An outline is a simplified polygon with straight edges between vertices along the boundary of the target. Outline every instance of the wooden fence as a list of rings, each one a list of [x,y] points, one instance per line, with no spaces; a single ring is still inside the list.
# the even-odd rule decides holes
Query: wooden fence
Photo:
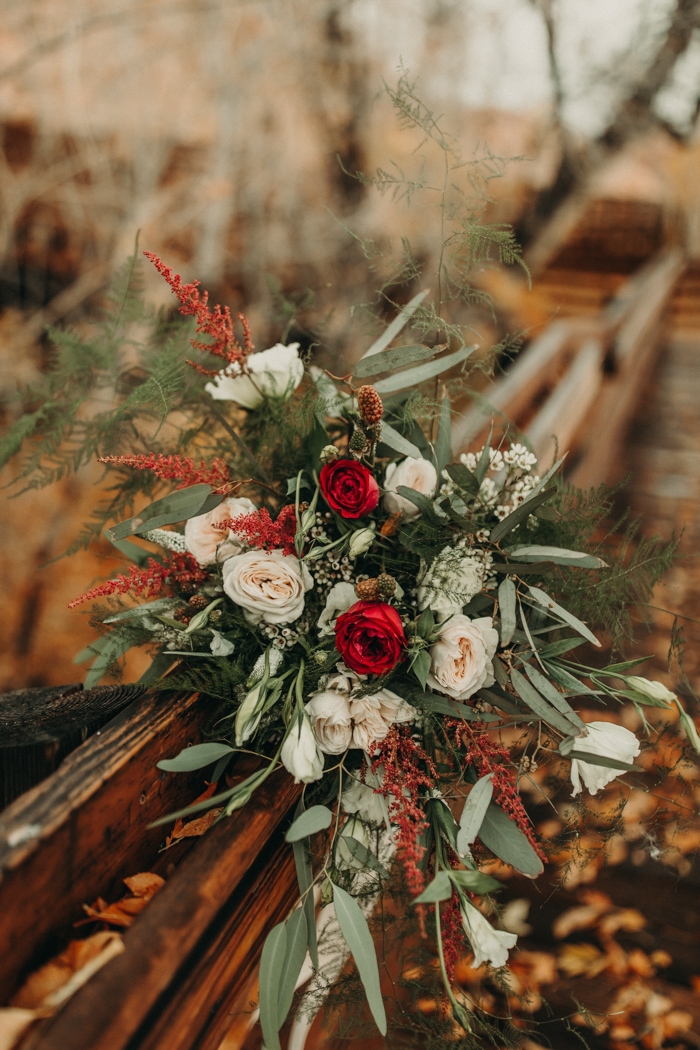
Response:
[[[146,870],[162,874],[168,881],[124,936],[124,951],[114,957],[54,1015],[38,1022],[22,1044],[23,1050],[216,1050],[235,1019],[247,1010],[260,951],[268,929],[287,914],[297,893],[292,851],[284,845],[283,834],[299,792],[284,771],[272,777],[241,812],[217,824],[201,838],[185,840],[162,853],[164,830],[148,828],[154,820],[190,802],[201,788],[201,773],[173,775],[157,771],[156,760],[200,739],[199,728],[213,712],[202,697],[158,691],[139,697],[71,754],[49,778],[17,799],[0,815],[0,994],[6,1003],[26,975],[66,944],[85,903],[121,895],[121,878]],[[483,401],[457,421],[455,452],[477,442],[492,416],[513,421],[544,459],[554,455],[553,434],[558,434],[560,452],[570,450],[569,477],[579,485],[598,483],[610,475],[624,430],[662,341],[665,311],[685,260],[673,249],[657,257],[629,280],[601,315],[589,320],[554,321],[500,381],[483,395]],[[247,1026],[240,1024],[242,1046]]]

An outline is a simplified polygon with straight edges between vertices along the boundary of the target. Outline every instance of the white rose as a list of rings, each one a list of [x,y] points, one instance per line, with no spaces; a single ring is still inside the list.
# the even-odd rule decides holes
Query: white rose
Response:
[[[314,734],[320,748],[326,754],[342,754],[350,747],[352,734],[351,716],[347,693],[328,688],[313,696],[305,707],[311,721]]]
[[[304,595],[313,585],[313,581],[305,565],[292,555],[285,555],[280,549],[270,552],[255,550],[227,558],[223,566],[223,590],[233,602],[247,611],[256,622],[262,620],[271,624],[288,624],[299,618],[304,610]]]
[[[677,699],[675,694],[669,690],[661,682],[655,681],[651,681],[639,676],[628,676],[624,679],[628,685],[638,693],[660,703],[667,705],[672,703]]]
[[[299,343],[293,343],[286,346],[278,343],[272,348],[251,354],[247,359],[244,370],[237,361],[218,373],[213,382],[206,384],[205,389],[215,400],[231,400],[248,409],[255,409],[267,397],[288,399],[303,379],[304,367],[298,353]]]
[[[431,688],[460,700],[468,699],[480,688],[493,684],[494,680],[492,660],[498,644],[498,633],[492,626],[492,617],[485,617],[472,620],[460,614],[451,617],[442,627],[439,641],[431,647],[431,671],[426,682]]]
[[[403,699],[386,688],[375,694],[350,700],[350,709],[353,720],[353,745],[365,751],[373,750],[375,744],[385,739],[391,726],[396,722],[410,722],[416,717],[417,711]]]
[[[446,618],[462,611],[463,607],[481,590],[484,578],[484,566],[477,558],[468,556],[458,559],[453,556],[455,552],[450,548],[446,548],[423,573],[420,579],[417,593],[419,610],[429,608],[442,618]]]
[[[309,783],[320,779],[323,775],[323,757],[317,745],[308,717],[304,715],[300,721],[294,721],[283,744],[280,755],[283,765],[294,778],[295,783]]]
[[[508,959],[509,950],[513,948],[517,941],[517,935],[503,931],[496,930],[476,907],[463,900],[460,907],[463,927],[474,953],[474,966],[478,967],[487,962],[495,968],[503,967]]]
[[[609,722],[590,722],[583,733],[575,738],[577,750],[630,763],[640,752],[640,743],[634,734],[622,726]],[[572,796],[579,794],[582,789],[581,779],[588,792],[594,794],[625,771],[573,759],[570,772],[573,788]]]
[[[337,617],[348,610],[358,600],[356,594],[354,585],[347,582],[338,582],[331,588],[326,599],[326,604],[317,624],[320,637],[335,635],[335,621]]]
[[[382,795],[375,793],[372,786],[353,779],[341,796],[342,809],[347,813],[352,814],[357,813],[363,821],[378,824],[382,823],[384,819],[384,808],[382,804]]]
[[[384,507],[387,513],[392,514],[402,513],[406,517],[415,517],[419,515],[419,508],[395,492],[401,486],[405,486],[431,498],[435,493],[438,481],[436,467],[428,460],[408,457],[399,463],[392,463],[386,468],[384,487],[385,487]]]
[[[255,513],[257,509],[249,499],[242,497],[232,498],[223,501],[218,507],[208,513],[191,518],[185,523],[184,537],[187,548],[200,565],[208,565],[240,551],[243,545],[229,529],[219,527],[224,520],[247,514]]]

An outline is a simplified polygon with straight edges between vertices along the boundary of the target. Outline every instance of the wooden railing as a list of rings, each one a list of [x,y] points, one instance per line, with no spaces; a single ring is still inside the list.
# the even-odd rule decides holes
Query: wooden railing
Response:
[[[282,835],[300,791],[283,772],[273,776],[240,813],[215,825],[202,839],[188,839],[162,853],[164,829],[148,827],[154,820],[190,802],[202,787],[201,774],[159,774],[156,761],[200,740],[199,728],[212,713],[206,700],[196,696],[158,692],[139,698],[69,756],[54,774],[11,804],[0,816],[0,995],[6,1003],[25,976],[67,942],[84,903],[121,896],[121,879],[147,869],[163,875],[167,883],[124,936],[125,950],[108,963],[53,1016],[37,1023],[21,1046],[27,1050],[215,1050],[236,1018],[244,1014],[254,988],[255,968],[267,930],[287,913],[296,895],[295,863]],[[588,321],[555,321],[525,352],[505,377],[484,394],[483,403],[456,422],[456,452],[478,441],[493,415],[514,421],[544,459],[554,454],[553,434],[559,435],[559,451],[571,450],[569,476],[583,486],[607,478],[627,422],[659,348],[664,312],[684,264],[680,253],[671,250],[634,276],[600,316]]]

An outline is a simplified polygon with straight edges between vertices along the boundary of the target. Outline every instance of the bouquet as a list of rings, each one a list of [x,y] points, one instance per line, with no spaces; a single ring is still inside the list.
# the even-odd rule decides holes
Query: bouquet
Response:
[[[677,706],[690,742],[700,749],[694,724],[672,691],[633,673],[638,659],[605,664],[594,655],[629,607],[629,579],[588,541],[595,502],[561,484],[562,458],[542,472],[526,443],[501,435],[473,451],[452,450],[450,378],[467,369],[474,346],[396,342],[421,315],[426,292],[414,296],[344,378],[309,363],[297,342],[256,352],[247,320],[240,314],[241,341],[232,315],[149,255],[177,297],[189,329],[160,316],[150,360],[191,332],[198,358],[157,371],[124,397],[106,425],[89,417],[82,422],[81,444],[116,473],[113,501],[98,513],[98,522],[153,486],[170,490],[106,532],[133,565],[71,603],[103,601],[95,616],[102,634],[79,658],[94,658],[87,684],[98,682],[132,645],[149,645],[154,660],[143,680],[195,687],[221,699],[222,708],[208,740],[158,763],[165,771],[206,770],[220,789],[175,817],[217,808],[221,820],[243,809],[260,784],[282,766],[300,787],[299,805],[286,835],[298,863],[300,906],[269,933],[260,962],[260,1008],[265,1047],[275,1048],[306,958],[319,969],[315,914],[318,897],[334,907],[339,933],[355,961],[377,1028],[388,1027],[368,918],[392,866],[397,866],[424,934],[433,938],[445,994],[456,1022],[469,1033],[474,1016],[454,994],[452,974],[460,955],[471,950],[476,966],[503,967],[518,938],[494,922],[492,902],[501,884],[484,869],[493,856],[528,877],[540,875],[546,855],[520,797],[520,782],[545,764],[570,776],[571,795],[594,794],[615,778],[639,772],[640,739],[608,717],[584,723],[575,710],[575,698],[585,697],[611,712],[621,703],[643,708]],[[110,435],[122,449],[136,413],[153,404],[171,382],[161,422],[138,441],[157,445],[161,428],[180,404],[179,438],[197,456],[142,450],[104,453]],[[254,756],[256,765],[246,778],[226,787],[226,768],[241,753]],[[51,423],[50,395],[33,418]],[[637,574],[638,593],[655,581]],[[432,383],[438,397],[420,395]]]

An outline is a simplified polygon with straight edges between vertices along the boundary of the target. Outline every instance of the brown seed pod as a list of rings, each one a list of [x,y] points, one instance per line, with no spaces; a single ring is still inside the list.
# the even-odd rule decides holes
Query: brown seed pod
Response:
[[[376,578],[370,578],[356,583],[355,590],[356,594],[359,599],[365,601],[376,601],[380,597]]]
[[[173,614],[173,619],[187,625],[192,618],[193,614],[192,610],[188,608],[177,609]]]
[[[367,439],[364,433],[358,428],[356,427],[349,442],[349,449],[354,452],[363,452],[367,445]]]
[[[195,594],[188,599],[188,604],[192,610],[199,611],[207,607],[210,601],[205,595],[199,594]]]
[[[363,385],[357,393],[358,409],[363,420],[368,424],[375,424],[379,422],[383,415],[383,404],[381,398],[374,387],[370,385]]]
[[[381,598],[391,598],[396,592],[396,581],[394,577],[386,573],[380,573],[376,580],[378,593]]]

